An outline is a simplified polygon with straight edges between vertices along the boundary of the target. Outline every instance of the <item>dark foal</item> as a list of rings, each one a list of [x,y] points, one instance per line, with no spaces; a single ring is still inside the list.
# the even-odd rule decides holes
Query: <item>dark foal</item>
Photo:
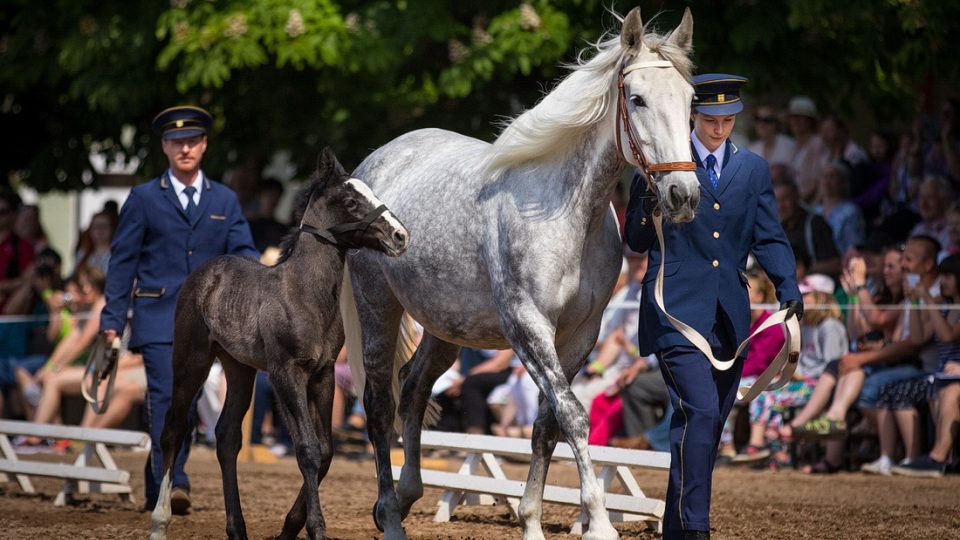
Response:
[[[174,389],[161,440],[165,474],[157,504],[152,515],[151,539],[165,538],[170,519],[171,469],[174,453],[190,430],[186,416],[216,357],[221,361],[227,380],[227,396],[216,430],[218,459],[221,467],[226,514],[226,530],[229,538],[247,538],[239,497],[236,462],[242,442],[240,424],[249,406],[257,368],[268,372],[295,444],[296,456],[304,481],[295,503],[287,515],[279,538],[295,539],[305,525],[310,538],[325,538],[325,525],[320,507],[318,488],[329,467],[333,453],[330,421],[334,388],[334,361],[344,341],[339,302],[346,248],[369,248],[395,257],[405,252],[408,232],[363,182],[350,177],[328,148],[322,154],[316,175],[300,199],[301,227],[285,239],[279,264],[270,268],[250,259],[232,256],[219,257],[198,268],[185,282],[177,302],[173,353]]]

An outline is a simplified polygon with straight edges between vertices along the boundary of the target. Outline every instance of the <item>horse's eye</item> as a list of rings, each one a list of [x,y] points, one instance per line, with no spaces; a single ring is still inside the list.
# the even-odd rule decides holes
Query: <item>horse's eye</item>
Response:
[[[633,95],[630,99],[632,104],[635,106],[633,107],[639,108],[646,107],[646,103],[642,97],[637,95]]]
[[[354,210],[357,206],[357,204],[355,200],[351,198],[347,198],[344,202],[345,207],[349,210]]]

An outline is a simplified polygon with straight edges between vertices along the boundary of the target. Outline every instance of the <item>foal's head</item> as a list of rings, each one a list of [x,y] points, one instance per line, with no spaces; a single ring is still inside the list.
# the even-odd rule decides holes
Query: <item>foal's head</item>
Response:
[[[398,256],[406,251],[409,236],[408,231],[364,182],[349,175],[329,148],[325,148],[319,158],[316,186],[304,211],[302,221],[303,225],[318,226],[313,224],[330,224],[328,230],[333,233],[338,243],[348,247],[364,247],[380,251],[390,256]]]

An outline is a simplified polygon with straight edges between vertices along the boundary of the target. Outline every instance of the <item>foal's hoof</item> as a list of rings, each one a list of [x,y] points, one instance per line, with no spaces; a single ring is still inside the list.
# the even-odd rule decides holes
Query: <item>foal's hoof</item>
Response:
[[[383,527],[379,521],[377,515],[378,503],[375,503],[373,508],[372,515],[373,520],[376,527],[380,532],[384,532],[384,528]]]

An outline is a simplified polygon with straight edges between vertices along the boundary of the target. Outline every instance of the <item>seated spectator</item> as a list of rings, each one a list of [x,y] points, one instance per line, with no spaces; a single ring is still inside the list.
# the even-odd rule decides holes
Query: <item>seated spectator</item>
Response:
[[[842,160],[848,163],[852,168],[868,161],[868,155],[862,147],[850,139],[849,129],[846,122],[836,114],[829,114],[821,121],[819,133],[826,152],[826,163],[834,162]]]
[[[109,262],[111,242],[117,226],[117,218],[110,212],[102,211],[92,217],[89,227],[81,233],[80,244],[76,254],[77,263],[75,269],[83,266],[96,267],[106,274]]]
[[[949,249],[950,239],[945,219],[947,211],[954,199],[953,190],[946,180],[940,177],[929,177],[920,184],[917,197],[917,210],[922,220],[911,230],[910,236],[928,236],[936,240],[943,249]]]
[[[781,132],[777,111],[771,104],[761,104],[755,110],[753,121],[753,127],[758,139],[748,147],[750,151],[764,158],[771,167],[778,165],[785,165],[789,167],[791,163],[796,150],[796,144],[792,138]]]
[[[487,398],[494,388],[506,382],[512,373],[511,362],[514,353],[510,350],[475,349],[463,347],[455,364],[437,380],[434,386],[433,396],[441,407],[441,417],[436,429],[443,431],[454,431],[481,434],[487,433],[491,425],[491,412],[487,404]]]
[[[778,326],[766,330],[751,341],[744,362],[740,385],[742,387],[750,387],[767,368],[783,346],[785,338],[782,328]],[[757,270],[748,275],[748,295],[751,306],[751,322],[748,332],[749,336],[770,317],[771,312],[760,306],[774,304],[776,300],[775,289],[772,283],[762,271]],[[736,406],[725,423],[721,434],[719,456],[732,459],[737,455],[733,432],[737,416],[740,412]]]
[[[812,99],[806,96],[795,96],[790,100],[788,108],[788,123],[789,131],[795,140],[796,148],[791,164],[791,169],[796,178],[799,197],[799,202],[812,203],[816,200],[817,182],[821,173],[821,167],[826,161],[827,151],[818,132],[819,123],[816,106]]]
[[[24,396],[37,409],[30,420],[42,423],[51,423],[59,414],[61,394],[66,393],[79,395],[87,353],[99,330],[99,314],[105,303],[103,292],[105,277],[97,268],[82,268],[78,270],[75,287],[68,287],[68,292],[76,297],[65,299],[66,305],[70,307],[72,316],[69,333],[60,340],[45,365],[32,376],[23,368],[18,368],[16,375]]]
[[[865,185],[862,191],[853,197],[853,201],[863,212],[865,220],[868,224],[874,223],[880,214],[883,203],[889,201],[888,196],[890,192],[891,178],[896,150],[896,141],[892,133],[882,129],[871,132],[869,148],[869,160],[866,165]]]
[[[38,205],[24,205],[21,206],[17,214],[14,230],[19,237],[32,245],[36,254],[49,246],[49,241],[45,231],[40,221],[40,211]]]
[[[960,203],[954,202],[948,209],[945,216],[946,237],[947,243],[941,245],[942,249],[938,256],[938,260],[943,261],[947,256],[960,254]]]
[[[846,289],[851,308],[847,318],[847,337],[855,343],[855,350],[869,350],[892,342],[895,337],[900,335],[900,311],[875,309],[878,304],[895,304],[902,301],[902,259],[900,250],[890,248],[885,254],[882,286],[871,292],[866,285],[867,274],[865,261],[853,257],[841,281]],[[825,368],[805,406],[794,418],[791,423],[780,430],[782,438],[789,439],[797,427],[810,432],[829,434],[832,423],[825,418],[819,419],[820,413],[827,407],[835,393],[834,402],[841,408],[850,406],[859,394],[865,374],[859,369],[845,373],[841,379],[838,370],[838,362],[832,361]],[[845,429],[845,421],[837,424]],[[804,339],[803,344],[811,343]]]
[[[805,405],[809,400],[818,380],[828,364],[844,355],[850,349],[839,306],[834,295],[834,281],[824,274],[810,274],[798,285],[805,305],[809,306],[801,322],[801,354],[792,380],[779,389],[761,393],[750,405],[750,442],[745,451],[734,458],[733,462],[747,462],[765,458],[770,455],[769,442],[775,453],[774,466],[789,465],[789,456],[782,438],[783,416],[788,409]]]
[[[513,371],[505,384],[496,387],[488,397],[488,404],[493,408],[495,403],[500,405],[500,411],[497,424],[490,427],[493,435],[528,438],[532,437],[533,426],[539,411],[539,388],[515,355],[511,362]]]
[[[852,172],[850,167],[845,162],[837,161],[826,165],[823,169],[819,187],[819,203],[815,209],[816,213],[822,216],[826,220],[832,231],[835,246],[840,254],[846,253],[848,249],[863,242],[865,238],[865,224],[861,211],[849,198],[849,190]]]
[[[960,283],[960,256],[955,255],[946,258],[940,265],[941,298],[933,298],[927,289],[919,286],[910,292],[911,299],[916,305],[947,306],[942,310],[911,310],[910,316],[912,329],[918,330],[912,338],[919,343],[928,335],[932,335],[937,348],[938,366],[932,377],[921,377],[891,389],[890,408],[901,409],[909,408],[916,414],[916,406],[929,399],[935,403],[931,408],[934,414],[936,440],[929,454],[919,457],[919,443],[910,446],[906,460],[895,467],[891,467],[891,472],[912,476],[939,477],[943,475],[952,449],[960,411],[960,311],[948,309],[960,295],[957,288]],[[914,440],[919,442],[919,422],[916,422],[916,429],[913,434]],[[901,430],[907,446],[907,435]],[[886,451],[890,451],[889,440]]]
[[[774,189],[779,217],[785,232],[795,252],[803,253],[810,264],[805,268],[808,273],[819,273],[834,277],[840,274],[842,267],[841,255],[836,246],[830,225],[819,215],[807,211],[801,204],[800,195],[796,184],[791,181],[782,181],[774,185]]]

